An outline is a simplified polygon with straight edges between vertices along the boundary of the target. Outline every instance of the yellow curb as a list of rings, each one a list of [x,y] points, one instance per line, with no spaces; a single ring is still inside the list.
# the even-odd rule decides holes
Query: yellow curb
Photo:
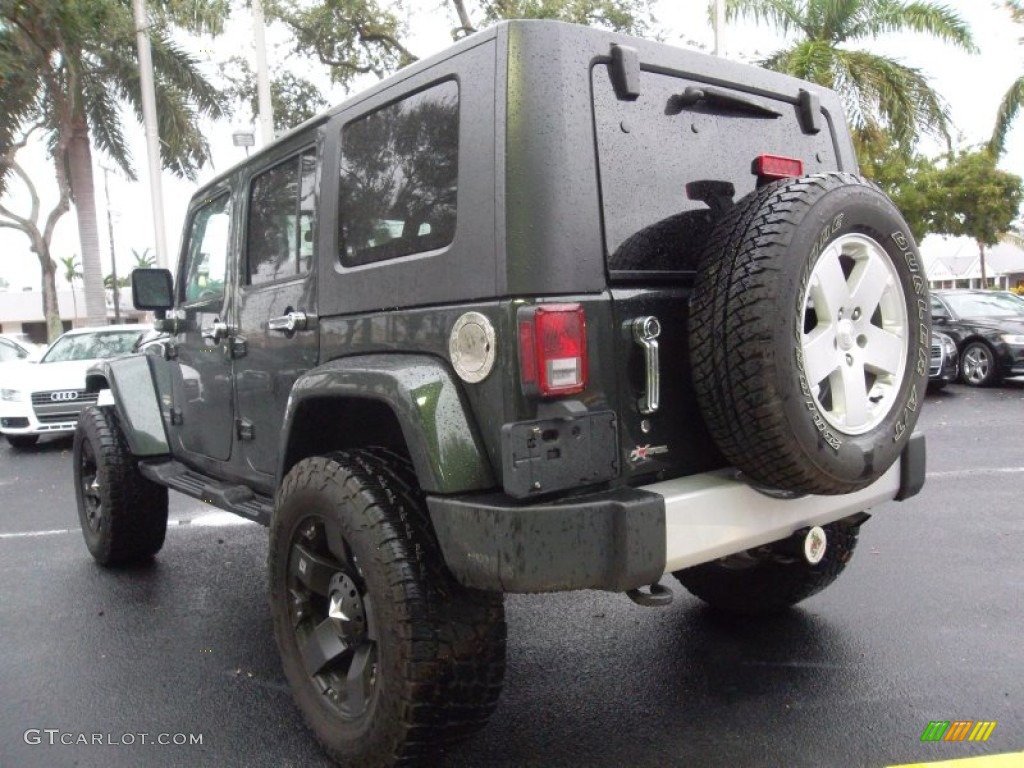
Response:
[[[1024,768],[1024,752],[1011,753],[931,762],[924,762],[889,766],[886,768]]]

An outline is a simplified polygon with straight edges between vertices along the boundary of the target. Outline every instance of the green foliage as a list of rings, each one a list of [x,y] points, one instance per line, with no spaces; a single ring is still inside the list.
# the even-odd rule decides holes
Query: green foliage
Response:
[[[300,57],[313,56],[328,69],[332,82],[347,88],[357,75],[370,73],[381,77],[417,59],[400,41],[404,28],[397,14],[374,0],[327,0],[313,4],[302,3],[297,0],[272,0],[265,4],[266,18],[284,23],[293,35],[293,52]]]
[[[969,28],[959,16],[945,6],[923,0],[904,2],[897,0],[727,0],[727,17],[742,17],[771,26],[796,39],[791,46],[775,52],[760,62],[765,67],[806,79],[837,91],[853,128],[864,131],[886,130],[900,143],[913,144],[921,134],[931,134],[949,140],[950,121],[947,106],[922,72],[891,58],[859,50],[857,46],[882,35],[897,33],[923,34],[971,52],[977,51]]]
[[[934,182],[935,162],[915,153],[909,147],[894,142],[890,134],[884,131],[857,131],[853,135],[862,174],[876,183],[890,197],[900,210],[918,243],[933,229]]]
[[[134,248],[131,248],[132,254],[135,261],[133,268],[149,268],[155,266],[156,258],[151,252],[151,248],[147,247],[141,252]]]
[[[59,151],[68,138],[62,135],[76,118],[84,116],[95,145],[111,158],[129,178],[136,178],[124,134],[120,106],[129,105],[141,120],[141,96],[134,23],[130,3],[89,0],[68,3],[57,0],[0,0],[0,98],[6,107],[0,115],[0,143],[7,143],[25,124],[38,120],[55,135],[50,143],[52,151]],[[178,175],[192,178],[209,157],[209,147],[198,125],[198,117],[223,117],[222,95],[199,73],[197,60],[172,41],[166,23],[183,19],[199,30],[219,30],[218,14],[226,13],[222,2],[156,3],[158,23],[151,32],[163,165]]]
[[[651,0],[481,0],[480,5],[485,21],[489,24],[508,19],[548,19],[597,27],[640,36],[649,34],[653,23]]]
[[[112,273],[106,275],[103,280],[104,288],[108,290],[113,290],[115,286],[115,281]],[[129,286],[131,281],[131,277],[119,277],[116,281],[117,288],[125,288]]]
[[[73,287],[74,281],[82,278],[81,264],[78,259],[77,255],[65,257],[61,257],[60,261],[64,269],[63,276],[66,281]]]
[[[991,152],[998,156],[1005,150],[1006,137],[1024,102],[1024,74],[1012,84],[1002,99],[997,112],[993,133],[988,145]],[[1015,23],[1024,24],[1024,0],[1004,0],[1004,6]]]
[[[284,70],[272,78],[270,85],[275,134],[279,135],[311,118],[328,106],[318,87],[308,80]],[[228,84],[225,93],[238,104],[245,105],[254,117],[259,111],[256,74],[244,58],[235,55],[221,66],[221,72]]]
[[[992,246],[998,243],[1002,234],[1008,230],[1018,213],[1024,194],[1021,176],[996,168],[996,157],[986,150],[960,151],[943,167],[936,170],[932,176],[933,192],[932,231],[946,234],[970,236],[981,245]]]

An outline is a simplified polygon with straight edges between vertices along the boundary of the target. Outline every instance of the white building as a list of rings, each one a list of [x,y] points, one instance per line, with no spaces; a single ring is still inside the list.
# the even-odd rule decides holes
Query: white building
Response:
[[[977,244],[973,239],[965,237],[946,237],[929,235],[919,244],[931,288],[982,288],[980,256]],[[988,287],[1009,290],[1024,288],[1024,251],[1019,238],[1007,236],[1001,243],[985,249],[986,276],[988,280]]]
[[[23,333],[35,343],[46,343],[47,336],[42,304],[42,294],[38,291],[16,291],[0,289],[0,332],[16,334]],[[58,290],[58,308],[65,330],[85,325],[86,315],[84,294],[79,288],[73,297],[71,289]],[[131,305],[131,288],[120,289],[120,310],[122,323],[137,323],[146,321],[146,313],[135,310]],[[107,316],[110,323],[114,323],[113,294],[107,290]]]

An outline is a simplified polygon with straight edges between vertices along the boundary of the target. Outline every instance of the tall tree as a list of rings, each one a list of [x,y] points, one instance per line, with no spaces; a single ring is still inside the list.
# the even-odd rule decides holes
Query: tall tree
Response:
[[[275,134],[280,135],[317,114],[329,105],[314,82],[284,69],[275,73],[271,79],[270,85]],[[237,103],[246,107],[252,116],[258,115],[258,101],[256,75],[245,58],[238,56],[233,56],[220,65],[220,70],[227,83],[225,93]]]
[[[861,173],[879,185],[899,208],[916,240],[920,242],[926,234],[934,231],[936,198],[935,185],[936,161],[915,153],[912,149],[893,140],[891,134],[883,130],[864,130],[861,134],[857,143],[858,156]]]
[[[70,192],[64,164],[57,165],[58,199],[48,213],[42,218],[41,199],[33,180],[18,161],[17,155],[26,145],[34,132],[41,127],[41,122],[31,126],[18,137],[15,129],[5,130],[4,122],[0,118],[0,201],[10,189],[9,176],[13,176],[23,187],[29,199],[29,210],[17,212],[4,203],[0,202],[0,228],[12,228],[28,236],[31,251],[35,253],[40,263],[42,304],[49,342],[55,340],[63,331],[59,311],[55,279],[57,266],[49,252],[55,226],[70,206]],[[17,96],[18,82],[0,76],[0,95],[5,91],[4,85],[12,86],[6,91]],[[0,31],[0,61],[4,53],[4,38]],[[0,99],[6,105],[6,99]]]
[[[82,279],[81,265],[76,254],[66,257],[61,257],[60,261],[64,268],[63,277],[68,282],[72,292],[74,311],[74,319],[76,320],[78,316],[77,303],[77,298],[75,290],[75,281]]]
[[[486,25],[509,19],[548,19],[603,28],[640,36],[648,34],[653,27],[652,0],[478,0],[478,5]],[[464,31],[475,31],[467,24],[469,17],[465,12],[464,0],[453,0],[460,18],[460,22]]]
[[[282,22],[292,34],[291,49],[301,57],[313,57],[326,67],[333,83],[347,88],[355,77],[366,73],[382,77],[417,59],[402,42],[405,30],[398,13],[375,0],[325,0],[311,5],[298,0],[273,0],[264,3],[267,20]]]
[[[135,43],[135,27],[129,0],[80,0],[70,3],[59,0],[0,0],[0,98],[5,108],[0,114],[0,152],[24,124],[39,121],[49,134],[49,150],[53,158],[60,198],[72,201],[76,208],[82,256],[88,323],[106,323],[92,167],[92,144],[112,159],[130,179],[136,178],[125,138],[120,106],[129,105],[141,121],[141,100]],[[222,0],[170,0],[155,3],[151,37],[155,74],[163,167],[191,179],[209,156],[208,145],[198,123],[200,117],[218,118],[224,114],[222,95],[198,72],[196,60],[170,39],[174,24],[196,31],[217,32],[228,8]],[[11,166],[7,163],[0,167],[0,195]]]
[[[1012,125],[1024,102],[1024,73],[1011,86],[1003,97],[998,110],[992,136],[989,143],[990,150],[997,155],[1001,155],[1005,148],[1006,137]],[[1024,24],[1024,0],[1004,0],[1004,6],[1009,12],[1013,21],[1019,24]]]
[[[848,118],[857,132],[887,130],[896,141],[912,146],[921,134],[935,135],[949,141],[950,120],[947,106],[922,72],[893,58],[863,50],[864,44],[882,35],[900,33],[923,34],[973,53],[977,50],[967,24],[948,7],[926,0],[727,0],[727,18],[741,17],[773,26],[793,41],[760,62],[765,67],[799,77],[838,91]]]
[[[151,253],[151,249],[147,247],[140,252],[133,247],[131,250],[135,262],[133,268],[150,268],[154,266],[155,262],[155,256]]]
[[[986,248],[997,244],[1003,234],[1009,230],[1019,211],[1024,194],[1021,176],[997,169],[995,156],[986,150],[961,151],[950,158],[947,164],[934,173],[929,186],[934,196],[932,202],[933,214],[932,229],[936,232],[954,235],[965,235],[974,239],[979,249],[982,284],[987,286]]]

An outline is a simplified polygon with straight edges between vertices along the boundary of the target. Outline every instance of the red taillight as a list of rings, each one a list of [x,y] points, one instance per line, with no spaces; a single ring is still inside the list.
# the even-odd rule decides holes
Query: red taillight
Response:
[[[587,375],[587,358],[585,320],[583,309],[579,304],[549,304],[521,309],[519,315],[520,370],[524,390],[528,393],[548,397],[553,397],[577,393],[585,390]]]
[[[765,154],[757,157],[755,161],[755,172],[761,179],[770,180],[775,180],[784,178],[799,177],[803,175],[803,165],[802,160]]]

